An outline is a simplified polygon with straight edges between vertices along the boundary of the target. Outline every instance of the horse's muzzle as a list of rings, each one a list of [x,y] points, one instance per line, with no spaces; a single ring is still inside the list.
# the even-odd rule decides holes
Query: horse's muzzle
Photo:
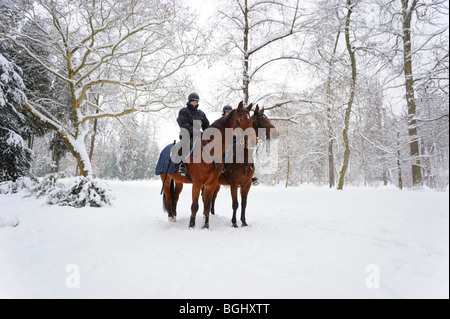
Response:
[[[257,138],[255,133],[254,135],[252,135],[248,136],[248,148],[252,149],[256,147],[257,143]]]
[[[278,139],[279,135],[279,132],[277,128],[276,127],[272,127],[268,129],[268,138],[272,140]]]

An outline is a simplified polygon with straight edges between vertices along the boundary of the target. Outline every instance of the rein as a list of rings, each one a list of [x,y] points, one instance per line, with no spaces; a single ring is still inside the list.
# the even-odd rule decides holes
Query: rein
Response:
[[[239,123],[238,117],[238,113],[249,113],[248,111],[242,110],[239,112],[235,111],[234,115],[234,119],[236,128],[238,128],[242,129],[242,128]],[[223,163],[215,163],[214,174],[210,181],[206,184],[204,185],[206,186],[210,185],[217,175],[219,166]],[[211,150],[209,146],[210,151],[209,153],[211,153]],[[203,146],[206,147],[207,145]],[[244,138],[241,139],[244,140]],[[208,155],[212,156],[210,154]],[[247,173],[247,168],[246,171]]]

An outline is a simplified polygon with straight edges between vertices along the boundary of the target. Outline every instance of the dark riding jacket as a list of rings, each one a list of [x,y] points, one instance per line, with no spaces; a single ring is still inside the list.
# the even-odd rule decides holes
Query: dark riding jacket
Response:
[[[180,128],[185,128],[190,134],[192,140],[193,136],[193,124],[194,120],[198,120],[202,122],[201,126],[204,132],[210,125],[210,124],[204,112],[193,106],[188,102],[186,107],[180,110],[177,122]]]

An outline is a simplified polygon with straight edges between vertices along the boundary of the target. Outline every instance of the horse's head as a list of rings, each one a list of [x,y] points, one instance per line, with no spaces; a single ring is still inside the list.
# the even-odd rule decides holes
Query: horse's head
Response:
[[[243,102],[241,101],[237,109],[234,110],[234,120],[233,129],[239,132],[241,128],[245,135],[236,137],[241,138],[247,137],[249,148],[255,148],[257,141],[257,136],[254,129],[254,125],[252,117],[250,116],[250,112],[252,105],[245,108]]]
[[[257,105],[253,115],[252,117],[253,121],[253,126],[258,135],[258,130],[261,129],[266,129],[266,138],[269,139],[277,139],[279,136],[279,132],[277,128],[273,125],[269,119],[265,114],[265,110],[263,107],[260,111],[259,105]]]

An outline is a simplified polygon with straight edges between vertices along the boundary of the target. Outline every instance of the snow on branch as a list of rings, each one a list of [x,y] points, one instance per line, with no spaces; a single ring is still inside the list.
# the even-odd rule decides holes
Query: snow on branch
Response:
[[[62,124],[60,123],[55,119],[45,115],[41,112],[37,110],[37,108],[32,105],[29,101],[24,101],[26,102],[22,102],[22,106],[23,106],[38,119],[43,123],[49,126],[60,133],[64,131],[63,128]]]
[[[252,55],[253,54],[274,42],[281,40],[290,36],[298,32],[301,28],[297,25],[299,18],[298,14],[299,8],[299,1],[297,0],[297,2],[292,20],[292,22],[288,30],[287,31],[283,30],[273,35],[268,39],[260,44],[256,45],[252,48],[250,48],[248,52],[248,56]],[[261,23],[263,22],[258,22]]]
[[[107,113],[88,115],[84,116],[80,119],[80,123],[96,119],[106,118],[107,117],[112,118],[116,118],[124,116],[138,111],[137,109],[133,108],[131,109],[126,109],[121,112],[113,113]]]
[[[290,100],[278,103],[274,105],[269,107],[265,107],[266,110],[270,110],[278,108],[283,106],[286,105],[294,103],[303,103],[316,104],[323,105],[327,107],[333,107],[330,104],[322,101],[309,99],[307,98],[298,98],[300,99]]]
[[[9,40],[16,45],[16,46],[25,51],[28,56],[38,63],[46,70],[64,81],[70,83],[74,82],[73,81],[61,74],[59,70],[54,68],[54,66],[50,66],[46,63],[39,57],[35,54],[24,44],[20,42],[14,37],[10,35],[6,34],[1,34],[4,38]]]
[[[425,119],[414,117],[412,120],[420,122],[432,122],[440,120],[444,118],[449,118],[449,114],[445,114],[443,115],[442,115],[436,118],[429,119]]]
[[[396,156],[396,151],[390,150],[381,145],[376,145],[378,144],[372,141],[363,134],[364,133],[359,132],[359,135],[371,145],[377,149],[385,153],[390,154]]]

